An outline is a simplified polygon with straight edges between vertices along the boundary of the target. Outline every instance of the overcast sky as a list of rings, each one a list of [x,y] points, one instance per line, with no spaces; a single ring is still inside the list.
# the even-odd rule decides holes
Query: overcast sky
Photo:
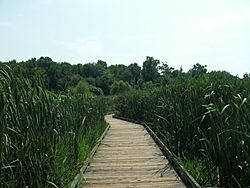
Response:
[[[0,61],[5,61],[13,59],[20,60],[26,60],[33,57],[48,56],[57,61],[66,61],[73,64],[80,63],[95,62],[99,59],[103,60],[110,64],[128,64],[136,62],[141,66],[147,55],[168,63],[171,67],[179,68],[181,64],[186,71],[196,63],[207,65],[209,70],[225,70],[240,76],[246,72],[250,72],[250,0],[0,0]]]

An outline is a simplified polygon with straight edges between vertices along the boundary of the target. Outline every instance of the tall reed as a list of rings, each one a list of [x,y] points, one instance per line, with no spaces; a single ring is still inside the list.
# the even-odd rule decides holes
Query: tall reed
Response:
[[[72,180],[83,159],[86,158],[91,148],[105,127],[103,116],[105,112],[105,104],[102,98],[86,97],[79,95],[68,95],[56,94],[45,90],[42,86],[38,79],[31,83],[26,79],[15,76],[7,66],[0,69],[0,162],[0,187],[46,187],[53,186],[64,187]]]
[[[117,98],[117,110],[119,115],[129,118],[145,122],[149,125],[176,156],[184,162],[190,162],[185,166],[196,165],[200,165],[192,168],[196,170],[190,172],[204,186],[244,187],[250,186],[250,160],[249,156],[250,152],[250,96],[250,80],[241,80],[224,72],[213,72],[197,78],[189,77],[181,77],[175,80],[167,86],[149,91],[140,91],[128,93]]]

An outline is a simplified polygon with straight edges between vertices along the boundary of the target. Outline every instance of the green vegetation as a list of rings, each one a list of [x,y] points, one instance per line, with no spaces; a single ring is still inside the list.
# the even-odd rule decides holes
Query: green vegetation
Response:
[[[9,62],[0,62],[0,108],[1,122],[0,133],[0,187],[46,187],[53,186],[64,187],[71,181],[98,138],[106,127],[103,119],[104,113],[117,111],[118,115],[147,123],[174,154],[191,175],[203,186],[250,187],[250,181],[250,77],[248,72],[241,79],[226,72],[214,71],[208,72],[206,66],[197,63],[188,72],[170,67],[167,62],[162,62],[148,56],[141,67],[136,63],[128,65],[113,65],[107,66],[106,62],[100,60],[96,63],[92,63],[72,65],[68,63],[57,63],[48,57],[42,57],[38,59],[32,59],[18,63],[14,60]],[[6,68],[7,64],[11,69]]]
[[[159,60],[156,60],[152,57],[147,57],[142,68],[136,63],[133,63],[127,66],[123,65],[113,65],[107,66],[107,63],[101,60],[96,63],[78,64],[74,65],[64,62],[59,63],[55,62],[49,57],[42,57],[38,59],[33,58],[27,61],[17,62],[15,60],[7,62],[0,62],[0,67],[5,64],[11,67],[15,75],[28,79],[33,83],[38,77],[44,85],[45,89],[49,90],[49,91],[65,93],[69,91],[71,93],[77,93],[76,89],[81,86],[76,86],[81,82],[82,88],[84,83],[86,89],[97,95],[112,95],[129,90],[132,88],[136,89],[143,88],[151,88],[164,82],[165,78],[164,74],[161,75],[158,70],[161,70],[166,73],[166,63],[161,67]],[[168,68],[174,73],[179,71],[169,67]]]
[[[240,79],[225,72],[212,72],[208,73],[192,70],[190,74],[181,75],[174,79],[166,86],[156,88],[142,91],[135,91],[121,95],[117,98],[116,105],[118,115],[135,120],[146,122],[156,133],[182,163],[187,170],[198,180],[201,185],[206,186],[241,187],[246,187],[250,186],[250,121],[250,79]],[[202,70],[206,67],[200,67]],[[197,69],[197,64],[194,68]]]
[[[77,86],[75,94],[56,94],[45,90],[42,86],[41,80],[37,79],[33,79],[33,83],[26,79],[17,76],[7,67],[0,70],[0,147],[0,187],[65,187],[71,182],[98,139],[106,127],[103,117],[106,111],[104,99],[100,97],[94,97],[85,93],[88,89],[86,83],[81,83]],[[85,94],[78,94],[83,92]]]
[[[87,96],[91,95],[89,86],[87,82],[83,81],[79,81],[76,87],[70,87],[68,88],[68,92],[72,94],[81,94],[85,96]]]
[[[113,95],[121,93],[127,92],[132,90],[132,87],[127,83],[121,80],[119,81],[115,81],[111,86],[111,94]]]

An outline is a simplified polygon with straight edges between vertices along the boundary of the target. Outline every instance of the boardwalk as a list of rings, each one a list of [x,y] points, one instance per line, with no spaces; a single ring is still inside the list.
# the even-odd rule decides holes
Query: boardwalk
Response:
[[[111,116],[106,116],[106,121],[111,125],[110,129],[102,142],[90,164],[85,173],[85,187],[111,188],[115,187],[120,188],[128,188],[141,187],[145,188],[150,187],[180,188],[185,186],[181,181],[175,172],[168,164],[168,162],[147,132],[143,126],[112,118]]]

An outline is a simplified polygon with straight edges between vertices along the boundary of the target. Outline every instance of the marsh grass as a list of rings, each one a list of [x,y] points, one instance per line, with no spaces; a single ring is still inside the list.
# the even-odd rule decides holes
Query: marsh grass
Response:
[[[104,117],[106,107],[103,98],[97,97],[78,95],[70,95],[56,94],[45,90],[38,77],[33,83],[23,78],[18,77],[13,74],[11,69],[6,66],[0,70],[0,162],[0,187],[65,187],[71,182],[84,160],[88,155],[95,143],[97,139],[105,128]]]
[[[250,186],[250,106],[250,81],[237,78],[222,72],[213,72],[197,78],[189,77],[181,77],[172,82],[168,86],[147,91],[135,91],[122,95],[117,98],[117,104],[116,108],[119,115],[132,119],[147,122],[152,129],[174,154],[182,161],[184,165],[202,186],[246,187]]]

